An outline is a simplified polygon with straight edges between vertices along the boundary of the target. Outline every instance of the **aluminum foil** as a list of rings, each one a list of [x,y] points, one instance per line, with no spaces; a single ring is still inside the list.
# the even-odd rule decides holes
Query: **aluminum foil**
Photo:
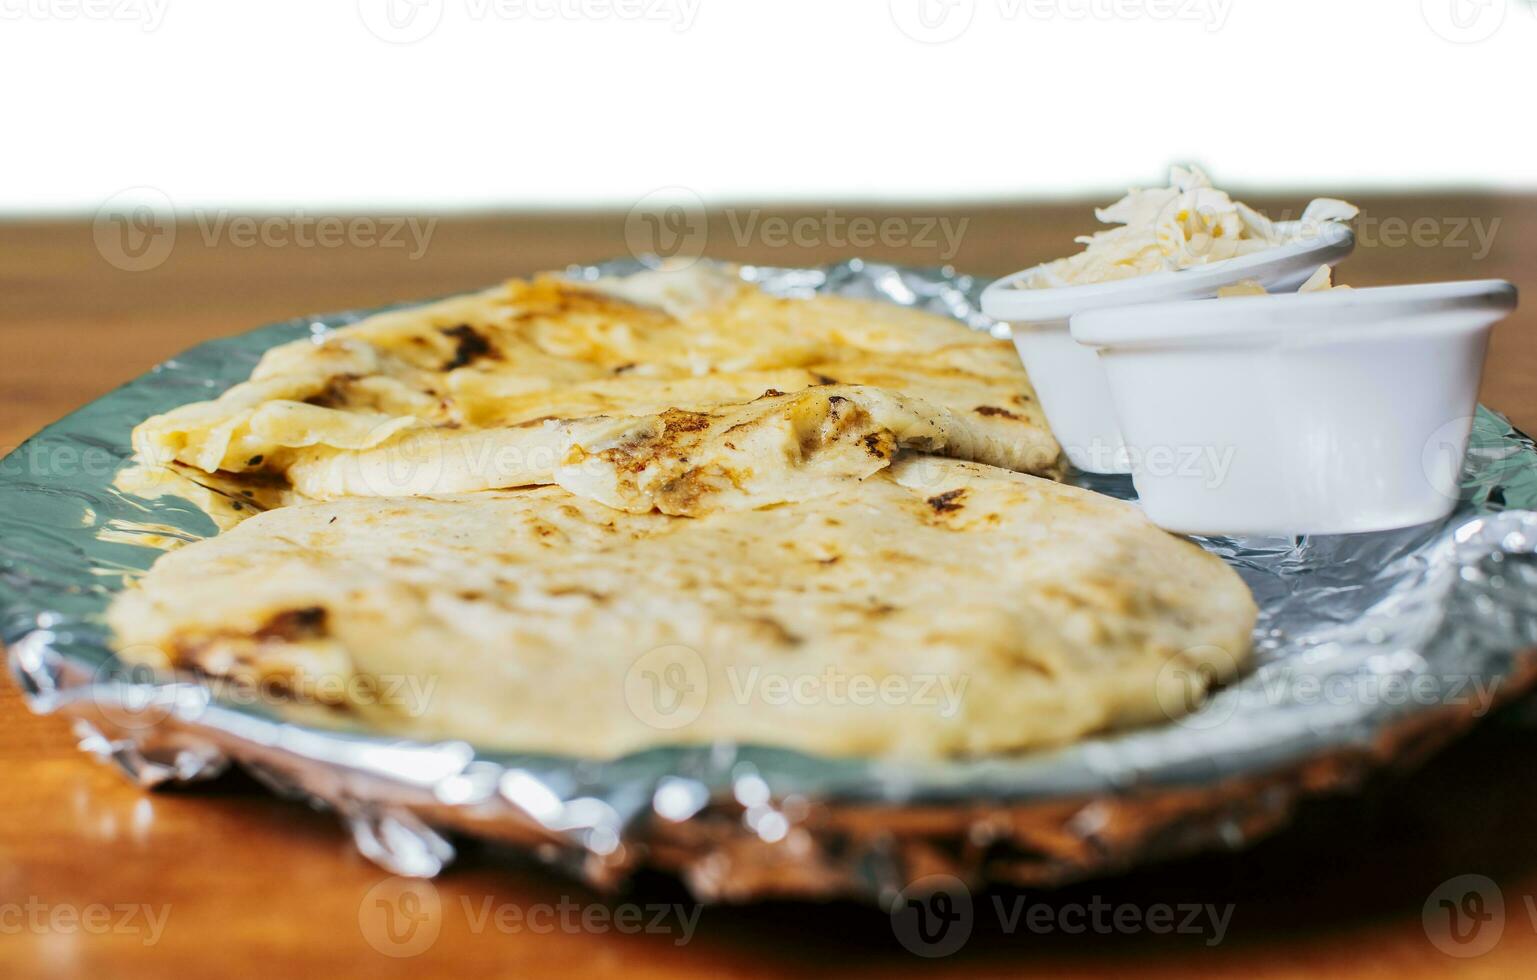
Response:
[[[215,533],[209,516],[179,498],[140,499],[114,489],[114,477],[128,463],[130,427],[149,415],[214,395],[246,376],[267,347],[355,322],[375,310],[297,319],[195,348],[50,427],[0,463],[0,630],[12,671],[34,710],[73,717],[84,749],[111,760],[144,786],[209,778],[234,760],[275,787],[336,809],[365,855],[398,874],[433,876],[453,858],[455,834],[505,841],[600,887],[617,888],[641,868],[677,874],[703,900],[745,901],[772,896],[889,898],[918,878],[943,871],[975,887],[994,881],[1045,886],[1206,848],[1241,846],[1283,824],[1299,799],[1349,787],[1378,767],[1414,762],[1537,682],[1537,449],[1500,416],[1479,410],[1456,513],[1443,524],[1381,534],[1281,539],[1200,539],[1244,576],[1261,605],[1256,668],[1182,721],[1038,753],[945,762],[831,760],[758,745],[658,748],[612,762],[488,752],[461,742],[427,744],[301,725],[261,707],[224,700],[193,679],[135,673],[113,660],[101,617],[113,593],[159,553],[134,541],[145,532],[194,539]],[[947,270],[915,270],[855,261],[820,269],[744,268],[741,275],[775,292],[874,296],[955,316],[977,329],[1005,332],[978,311],[982,281]],[[1098,491],[1133,497],[1125,477],[1079,477]],[[570,270],[584,278],[633,270],[631,262]]]

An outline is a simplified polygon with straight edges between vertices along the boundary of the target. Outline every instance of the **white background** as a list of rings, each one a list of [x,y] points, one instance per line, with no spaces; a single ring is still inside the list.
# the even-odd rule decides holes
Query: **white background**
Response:
[[[0,0],[0,67],[5,145],[0,156],[0,213],[90,212],[122,189],[148,185],[180,208],[231,206],[255,209],[627,205],[661,187],[684,186],[710,200],[947,199],[1101,192],[1158,179],[1170,161],[1199,160],[1225,185],[1343,190],[1380,186],[1537,187],[1531,124],[1537,14],[1521,0]]]

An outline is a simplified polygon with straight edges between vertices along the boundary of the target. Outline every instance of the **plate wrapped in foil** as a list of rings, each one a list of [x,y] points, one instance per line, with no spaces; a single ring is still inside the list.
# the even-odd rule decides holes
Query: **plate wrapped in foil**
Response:
[[[364,854],[398,874],[433,875],[452,859],[454,834],[501,840],[601,887],[616,887],[642,868],[676,874],[702,899],[740,901],[773,896],[890,898],[917,878],[945,872],[972,884],[1050,885],[1206,848],[1241,846],[1283,824],[1300,798],[1350,787],[1374,768],[1421,759],[1537,680],[1537,447],[1496,414],[1479,410],[1455,514],[1441,525],[1346,537],[1199,540],[1240,572],[1260,603],[1255,669],[1176,722],[1030,754],[949,761],[827,759],[755,745],[658,748],[613,761],[487,752],[461,742],[429,744],[311,725],[187,677],[162,676],[120,664],[111,654],[102,614],[125,578],[148,568],[167,538],[192,540],[216,533],[208,514],[177,496],[142,498],[118,489],[118,475],[130,464],[129,431],[139,420],[187,402],[208,398],[246,377],[266,348],[343,326],[379,310],[297,319],[195,348],[44,430],[0,464],[0,631],[12,671],[34,709],[73,717],[84,749],[114,761],[144,786],[214,777],[232,760],[279,788],[331,806],[345,819]],[[742,276],[784,295],[823,292],[883,299],[956,317],[979,330],[1002,331],[977,310],[982,281],[947,270],[914,270],[854,261],[815,269],[743,268]],[[1075,482],[1119,497],[1134,497],[1128,478],[1077,476]],[[569,270],[581,279],[635,271],[635,262]]]

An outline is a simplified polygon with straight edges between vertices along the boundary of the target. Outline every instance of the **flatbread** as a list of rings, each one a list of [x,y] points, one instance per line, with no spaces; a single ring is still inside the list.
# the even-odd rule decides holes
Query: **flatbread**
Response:
[[[249,380],[212,401],[189,405],[145,421],[134,432],[134,447],[143,462],[289,482],[302,497],[446,493],[547,483],[564,448],[562,435],[545,424],[593,418],[638,418],[672,410],[697,411],[750,402],[769,390],[791,393],[827,384],[877,387],[949,414],[952,428],[965,433],[937,451],[1033,473],[1055,473],[1060,452],[1010,346],[946,318],[883,303],[826,296],[795,298],[772,297],[724,272],[700,267],[583,284],[552,276],[513,282],[481,293],[373,317],[352,326],[268,351]]]
[[[353,496],[416,496],[555,483],[619,509],[694,517],[718,506],[762,506],[836,492],[847,482],[860,480],[888,466],[899,449],[1025,462],[1019,447],[1008,443],[987,444],[967,418],[918,400],[863,386],[821,385],[787,394],[771,388],[741,404],[725,404],[700,410],[664,409],[648,415],[649,402],[625,414],[567,421],[545,421],[497,429],[425,430],[367,452],[332,452],[317,456],[299,454],[288,468],[287,480],[301,497],[320,501]],[[240,478],[220,475],[226,483]]]
[[[1242,581],[1217,558],[1154,527],[1131,505],[1071,487],[982,465],[914,455],[824,494],[765,507],[721,505],[694,519],[617,509],[559,486],[436,497],[357,498],[279,508],[165,556],[112,606],[110,620],[124,655],[277,686],[294,702],[321,703],[379,730],[420,738],[463,738],[486,747],[600,757],[675,743],[760,742],[834,756],[982,754],[1059,744],[1103,730],[1165,719],[1184,702],[1169,686],[1227,679],[1246,659],[1256,609]]]

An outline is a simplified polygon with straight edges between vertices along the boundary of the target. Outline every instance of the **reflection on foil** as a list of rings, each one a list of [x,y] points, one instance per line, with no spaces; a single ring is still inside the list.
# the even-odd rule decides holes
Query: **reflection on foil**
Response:
[[[279,791],[330,804],[342,815],[363,854],[399,874],[433,875],[453,858],[449,832],[510,842],[601,887],[614,887],[642,867],[676,873],[703,899],[741,901],[774,896],[857,896],[886,902],[916,878],[941,872],[982,883],[1052,884],[1209,847],[1242,845],[1283,824],[1300,797],[1353,785],[1376,767],[1416,761],[1537,680],[1537,454],[1531,440],[1485,409],[1477,417],[1456,513],[1442,525],[1347,537],[1199,540],[1239,570],[1261,605],[1255,670],[1179,722],[1027,755],[944,762],[829,760],[761,746],[662,747],[610,762],[484,752],[464,743],[426,744],[319,727],[222,694],[192,679],[126,670],[109,655],[102,615],[112,594],[168,547],[216,533],[241,518],[242,489],[137,469],[128,460],[128,432],[136,421],[243,381],[267,347],[352,323],[375,310],[297,320],[198,347],[52,426],[0,463],[0,631],[13,673],[34,709],[73,717],[83,748],[113,762],[145,786],[216,776],[233,759]],[[818,269],[743,268],[740,274],[772,291],[877,297],[957,317],[977,329],[1003,332],[977,309],[982,279],[854,261]],[[1079,484],[1123,498],[1133,495],[1127,478],[1079,476]],[[638,262],[570,270],[586,279],[640,269]]]

